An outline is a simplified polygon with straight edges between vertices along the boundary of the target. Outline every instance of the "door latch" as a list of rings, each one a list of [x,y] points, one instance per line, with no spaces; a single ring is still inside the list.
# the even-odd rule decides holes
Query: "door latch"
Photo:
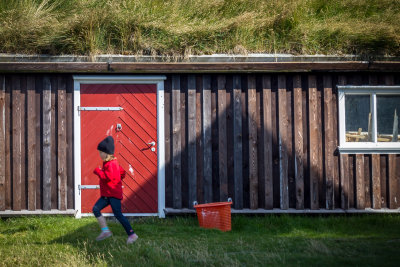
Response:
[[[155,151],[155,147],[154,147],[156,143],[154,142],[156,141],[153,141],[146,144],[151,145],[151,151],[154,152]]]
[[[116,131],[121,131],[122,129],[122,125],[121,124],[117,124],[116,127]]]

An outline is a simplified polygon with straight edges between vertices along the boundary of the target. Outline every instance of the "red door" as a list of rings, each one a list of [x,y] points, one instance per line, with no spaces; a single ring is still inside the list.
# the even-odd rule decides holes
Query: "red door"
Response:
[[[115,143],[115,155],[119,163],[127,173],[126,177],[123,181],[123,189],[122,212],[127,213],[157,213],[157,126],[156,85],[110,84],[82,84],[81,89],[81,105],[80,109],[81,125],[81,193],[82,213],[91,213],[94,204],[100,196],[98,177],[92,173],[95,168],[102,165],[97,148],[99,142],[109,135],[113,136]],[[111,208],[107,207],[103,212],[107,213],[111,212]]]

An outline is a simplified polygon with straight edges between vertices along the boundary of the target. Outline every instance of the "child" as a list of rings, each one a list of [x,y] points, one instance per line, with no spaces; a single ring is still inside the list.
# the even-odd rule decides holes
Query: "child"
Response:
[[[136,241],[138,237],[134,232],[129,222],[121,211],[121,201],[123,197],[122,192],[122,185],[121,181],[125,176],[125,172],[119,164],[114,156],[114,140],[111,136],[107,136],[104,140],[100,142],[97,148],[103,161],[103,168],[97,168],[93,171],[99,178],[101,196],[94,206],[93,208],[93,212],[98,221],[101,228],[101,234],[96,239],[97,241],[101,241],[113,235],[107,226],[105,218],[101,215],[101,210],[110,205],[115,216],[122,225],[128,235],[127,244],[130,244]]]

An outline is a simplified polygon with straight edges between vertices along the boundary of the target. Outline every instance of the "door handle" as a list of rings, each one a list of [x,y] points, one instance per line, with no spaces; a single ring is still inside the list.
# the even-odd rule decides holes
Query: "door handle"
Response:
[[[148,145],[155,146],[155,141],[151,141],[153,142],[147,143]]]

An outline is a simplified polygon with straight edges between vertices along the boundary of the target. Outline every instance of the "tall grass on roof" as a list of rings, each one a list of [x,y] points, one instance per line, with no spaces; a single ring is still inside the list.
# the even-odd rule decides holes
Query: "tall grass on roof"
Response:
[[[1,0],[0,5],[0,53],[49,54],[66,54],[89,55],[109,53],[115,54],[184,56],[190,54],[235,53],[282,53],[305,54],[355,54],[371,56],[378,55],[400,55],[400,1],[395,0],[206,0],[23,0]]]

